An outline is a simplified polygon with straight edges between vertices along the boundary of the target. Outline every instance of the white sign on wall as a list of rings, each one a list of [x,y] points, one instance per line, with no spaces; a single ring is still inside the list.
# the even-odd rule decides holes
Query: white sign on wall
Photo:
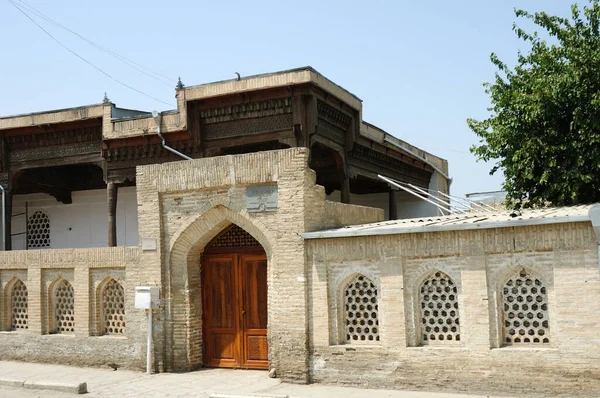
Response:
[[[278,190],[277,185],[260,185],[258,186],[250,186],[246,188],[246,206],[248,212],[254,212],[273,211],[277,210],[278,204]]]

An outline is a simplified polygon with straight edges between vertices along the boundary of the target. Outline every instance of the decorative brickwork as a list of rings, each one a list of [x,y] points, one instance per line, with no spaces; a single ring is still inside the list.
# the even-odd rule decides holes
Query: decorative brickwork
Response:
[[[349,344],[362,343],[374,343],[379,341],[378,298],[377,288],[368,278],[362,275],[357,275],[347,284],[344,290],[345,314],[345,342]]]
[[[50,247],[50,220],[48,216],[45,212],[39,210],[29,217],[27,227],[28,232],[27,241],[27,248],[41,248]]]
[[[104,323],[104,334],[111,335],[115,334],[117,335],[125,333],[125,314],[124,291],[122,285],[113,279],[111,279],[104,288],[102,296]]]
[[[545,344],[550,343],[549,334],[548,303],[547,288],[541,280],[522,269],[507,281],[503,289],[504,338],[506,344]]]
[[[437,270],[427,278],[422,284],[420,290],[420,296],[422,339],[422,343],[425,344],[456,341],[460,341],[459,324],[459,318],[457,294],[457,287],[451,278],[447,275]]]
[[[11,303],[11,330],[28,329],[28,294],[26,286],[21,280],[17,280],[13,285],[10,297]]]
[[[56,325],[55,333],[71,333],[75,331],[74,309],[75,305],[74,291],[71,284],[65,280],[61,280],[56,289],[55,297],[56,303],[55,307]]]

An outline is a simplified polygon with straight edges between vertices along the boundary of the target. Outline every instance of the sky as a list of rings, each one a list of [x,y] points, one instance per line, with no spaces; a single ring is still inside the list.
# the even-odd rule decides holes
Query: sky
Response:
[[[479,140],[466,125],[466,118],[485,119],[490,102],[481,84],[494,78],[495,69],[488,59],[492,51],[509,64],[514,62],[519,49],[527,49],[511,30],[514,21],[525,27],[531,26],[514,16],[514,7],[566,16],[573,0],[421,0],[376,0],[218,1],[184,0],[173,1],[133,0],[122,1],[26,0],[27,4],[91,41],[169,78],[168,83],[152,78],[108,55],[68,32],[32,15],[48,32],[74,52],[95,66],[91,66],[56,43],[7,0],[0,0],[0,116],[101,103],[104,93],[120,107],[147,110],[175,109],[174,87],[179,76],[187,86],[234,78],[237,71],[243,76],[272,72],[309,65],[362,99],[364,120],[413,145],[448,160],[452,181],[451,194],[456,195],[502,189],[502,175],[488,175],[493,164],[478,162],[468,149]],[[147,95],[143,95],[118,83],[95,68]]]

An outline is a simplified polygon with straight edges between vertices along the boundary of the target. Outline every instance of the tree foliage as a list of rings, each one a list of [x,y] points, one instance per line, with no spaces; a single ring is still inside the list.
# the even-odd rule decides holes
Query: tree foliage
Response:
[[[481,161],[497,161],[489,174],[502,170],[505,178],[504,185],[509,206],[537,206],[549,203],[553,205],[569,205],[600,201],[600,11],[599,0],[590,0],[588,5],[582,8],[572,5],[570,18],[549,15],[544,12],[530,13],[523,10],[515,10],[515,16],[530,20],[549,34],[549,40],[542,39],[537,32],[529,33],[514,23],[513,32],[531,46],[527,54],[519,52],[516,65],[511,69],[493,53],[490,60],[498,68],[494,82],[484,84],[491,99],[490,117],[481,121],[468,119],[467,123],[481,141],[470,149]]]

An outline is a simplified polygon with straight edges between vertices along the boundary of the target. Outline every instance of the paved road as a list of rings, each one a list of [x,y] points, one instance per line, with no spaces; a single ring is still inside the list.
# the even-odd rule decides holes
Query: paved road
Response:
[[[5,398],[35,398],[58,397],[63,397],[68,396],[65,394],[51,391],[47,391],[27,389],[16,387],[12,387],[0,386],[0,397]],[[69,394],[68,397],[76,397],[76,395]]]
[[[322,385],[324,384],[302,385],[282,383],[277,379],[270,379],[266,371],[215,369],[203,369],[195,372],[154,374],[149,376],[142,372],[122,370],[114,371],[109,369],[83,368],[66,366],[0,361],[0,380],[17,380],[30,383],[41,382],[78,384],[86,381],[89,393],[81,397],[116,397],[120,398],[133,397],[198,397],[207,398],[213,393],[225,393],[235,395],[247,395],[268,394],[287,395],[291,398],[468,398],[478,398],[474,395],[433,393],[404,391],[374,390]],[[77,395],[5,386],[0,385],[0,397],[30,398],[39,397],[73,397]]]

